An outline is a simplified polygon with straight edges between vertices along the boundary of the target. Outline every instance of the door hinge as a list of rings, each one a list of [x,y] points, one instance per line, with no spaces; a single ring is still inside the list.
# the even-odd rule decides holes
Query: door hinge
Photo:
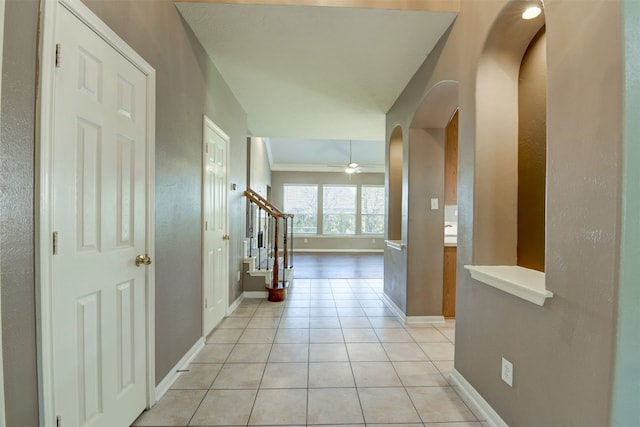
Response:
[[[62,426],[61,417],[62,416],[56,416],[56,427],[60,427]]]
[[[208,308],[208,300],[209,299],[205,298],[205,308]]]
[[[53,232],[52,246],[53,254],[53,255],[57,255],[58,251],[58,232]]]
[[[208,231],[208,221],[205,221],[205,231]]]
[[[61,48],[61,44],[59,43],[57,44],[56,45],[55,60],[55,64],[56,68],[61,68],[61,55],[62,57]]]

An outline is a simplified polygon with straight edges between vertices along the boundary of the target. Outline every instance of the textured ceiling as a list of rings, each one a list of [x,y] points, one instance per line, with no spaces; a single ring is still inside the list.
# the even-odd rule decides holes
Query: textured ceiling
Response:
[[[246,112],[249,132],[255,136],[304,140],[356,140],[383,141],[385,134],[385,115],[430,51],[455,18],[456,13],[353,8],[194,3],[181,2],[175,4]],[[300,150],[297,163],[317,162],[319,157],[304,159],[305,152]],[[274,160],[280,157],[278,146],[282,144],[273,143]],[[304,147],[301,141],[295,146]]]

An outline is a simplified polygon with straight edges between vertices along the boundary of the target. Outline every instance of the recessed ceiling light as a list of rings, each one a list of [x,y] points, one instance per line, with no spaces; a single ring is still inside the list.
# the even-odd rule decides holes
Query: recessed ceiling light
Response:
[[[541,14],[542,10],[539,6],[529,6],[522,14],[522,18],[526,20],[529,20],[535,18]]]

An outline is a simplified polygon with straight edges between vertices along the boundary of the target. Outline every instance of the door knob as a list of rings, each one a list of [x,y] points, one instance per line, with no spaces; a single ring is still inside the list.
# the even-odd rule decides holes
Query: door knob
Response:
[[[230,236],[228,234],[224,234],[226,235],[223,235],[223,240],[230,240]]]
[[[136,266],[145,265],[147,266],[151,264],[152,263],[152,259],[149,256],[145,255],[137,255],[135,259],[135,264]]]

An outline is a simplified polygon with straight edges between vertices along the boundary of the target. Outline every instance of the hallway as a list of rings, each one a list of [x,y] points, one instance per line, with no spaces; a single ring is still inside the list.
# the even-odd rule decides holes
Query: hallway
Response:
[[[408,424],[420,426],[476,427],[483,426],[446,380],[453,366],[455,322],[451,321],[435,326],[421,325],[403,326],[385,306],[381,298],[383,279],[297,279],[285,302],[273,303],[259,299],[246,299],[207,339],[206,346],[158,404],[135,421],[134,426],[292,425],[337,425]]]

